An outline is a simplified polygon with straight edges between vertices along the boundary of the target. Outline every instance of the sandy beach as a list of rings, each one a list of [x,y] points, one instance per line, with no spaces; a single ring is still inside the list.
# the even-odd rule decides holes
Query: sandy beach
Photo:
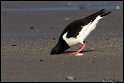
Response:
[[[80,47],[80,44],[73,47],[69,49],[64,53],[59,55],[50,55],[50,53],[51,49],[55,46],[58,40],[60,34],[67,25],[69,23],[77,19],[79,19],[89,15],[97,11],[70,11],[51,13],[40,13],[42,12],[36,13],[23,13],[14,12],[16,13],[8,12],[1,12],[1,81],[4,82],[98,82],[111,81],[118,82],[116,81],[122,82],[123,80],[123,10],[121,9],[119,10],[113,10],[111,14],[101,20],[94,31],[92,32],[86,40],[87,46],[83,53],[83,56],[78,56],[70,55],[70,53],[76,50]],[[2,9],[6,7],[6,5],[2,5]],[[11,5],[7,5],[7,7],[11,7]]]

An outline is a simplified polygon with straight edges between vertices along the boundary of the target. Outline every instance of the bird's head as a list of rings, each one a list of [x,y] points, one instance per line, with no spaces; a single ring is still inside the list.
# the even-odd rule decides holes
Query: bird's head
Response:
[[[50,54],[52,55],[59,54],[60,54],[64,51],[60,51],[60,48],[56,46],[54,47],[52,48],[54,49],[52,49]]]
[[[50,54],[52,55],[59,54],[63,53],[66,49],[70,48],[70,46],[68,46],[64,40],[61,40],[60,42],[60,39],[56,46],[54,47],[52,48],[54,49],[52,49]]]

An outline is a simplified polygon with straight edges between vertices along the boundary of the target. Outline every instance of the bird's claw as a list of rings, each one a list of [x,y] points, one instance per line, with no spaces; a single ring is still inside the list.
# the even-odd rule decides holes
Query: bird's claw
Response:
[[[80,52],[73,52],[70,54],[75,55],[79,53]]]

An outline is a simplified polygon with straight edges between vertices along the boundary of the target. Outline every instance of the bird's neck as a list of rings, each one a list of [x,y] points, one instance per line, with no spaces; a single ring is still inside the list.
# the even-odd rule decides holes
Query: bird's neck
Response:
[[[56,46],[59,48],[61,48],[59,49],[63,52],[69,48],[71,47],[62,39],[60,39]]]

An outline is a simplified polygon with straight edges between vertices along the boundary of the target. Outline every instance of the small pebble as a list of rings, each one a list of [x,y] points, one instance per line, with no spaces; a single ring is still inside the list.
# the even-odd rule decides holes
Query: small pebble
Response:
[[[93,61],[92,61],[93,64],[97,62]]]
[[[14,44],[12,45],[10,46],[17,46]]]
[[[70,20],[70,18],[66,17],[68,18],[64,18],[64,20]]]
[[[40,61],[45,61],[41,59]]]
[[[54,29],[56,27],[51,27],[51,29]]]
[[[93,49],[95,48],[90,48]]]
[[[34,27],[30,27],[30,29],[34,29]]]
[[[108,40],[110,39],[106,39],[104,40]]]
[[[116,6],[116,9],[120,9],[120,6]]]
[[[82,7],[81,5],[80,9],[84,9],[83,5]]]
[[[52,38],[52,40],[56,40],[56,38]]]
[[[35,30],[38,32],[41,30],[37,29]]]
[[[76,56],[82,56],[83,54],[84,53],[80,53],[76,54]]]
[[[76,77],[71,76],[67,76],[66,79],[67,80],[76,80]]]
[[[93,56],[96,58],[98,56]]]
[[[70,6],[73,4],[70,2],[68,2],[67,5]]]

